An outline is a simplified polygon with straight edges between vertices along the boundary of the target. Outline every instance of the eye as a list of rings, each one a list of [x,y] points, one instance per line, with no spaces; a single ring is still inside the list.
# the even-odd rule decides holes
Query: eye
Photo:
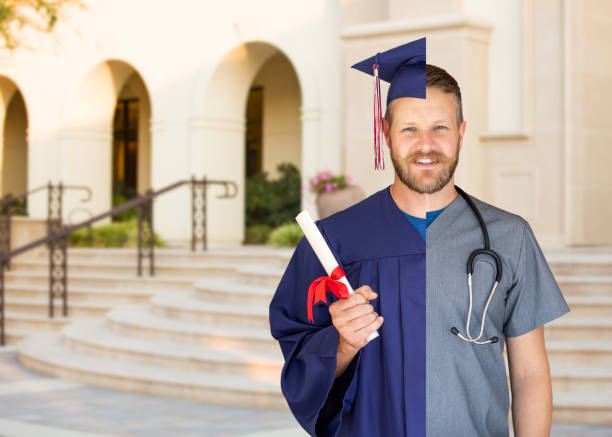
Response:
[[[435,129],[442,128],[442,129],[446,129],[446,127],[447,126],[439,125],[435,127]]]
[[[408,131],[412,132],[416,130],[414,127],[407,127],[402,130],[404,131]]]

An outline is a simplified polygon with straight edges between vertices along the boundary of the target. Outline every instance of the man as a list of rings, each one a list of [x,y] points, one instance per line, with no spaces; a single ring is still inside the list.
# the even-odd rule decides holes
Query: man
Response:
[[[393,184],[351,207],[316,223],[356,292],[345,299],[330,297],[331,305],[315,305],[315,326],[306,321],[306,295],[309,284],[325,273],[305,238],[300,242],[270,304],[271,334],[278,340],[285,358],[280,385],[296,420],[313,436],[507,436],[509,403],[503,349],[507,340],[513,404],[512,408],[515,436],[549,436],[552,411],[552,393],[542,325],[569,311],[527,221],[470,196],[486,224],[492,250],[499,254],[501,277],[494,288],[498,266],[493,258],[480,254],[473,259],[472,286],[467,286],[466,263],[472,251],[483,247],[483,231],[468,202],[458,192],[453,180],[467,123],[462,119],[461,96],[457,82],[441,68],[424,64],[424,39],[389,50],[355,66],[374,67],[374,76],[391,81],[382,129],[391,153],[396,175]],[[368,344],[367,337],[377,329],[380,335]]]

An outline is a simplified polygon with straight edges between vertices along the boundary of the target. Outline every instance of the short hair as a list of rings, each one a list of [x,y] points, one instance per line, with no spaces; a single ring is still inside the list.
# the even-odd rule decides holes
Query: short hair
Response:
[[[447,93],[451,93],[454,98],[457,126],[458,128],[463,121],[462,106],[462,101],[460,88],[456,80],[448,73],[443,69],[434,65],[426,64],[426,87],[436,87]],[[386,108],[385,118],[391,126],[393,114],[392,107],[393,102],[392,100]]]

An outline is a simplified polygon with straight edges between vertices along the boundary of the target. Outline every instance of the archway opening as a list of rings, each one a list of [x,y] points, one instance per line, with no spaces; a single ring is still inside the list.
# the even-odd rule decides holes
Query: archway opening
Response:
[[[246,135],[245,139],[246,169],[246,177],[248,178],[263,170],[263,101],[263,86],[252,86],[249,91],[246,108]]]
[[[255,218],[271,225],[270,218],[279,218],[281,214],[292,215],[286,207],[276,201],[281,197],[293,196],[299,209],[300,201],[300,170],[302,166],[302,93],[299,79],[291,61],[278,47],[264,42],[251,42],[237,47],[226,55],[216,69],[209,82],[202,108],[203,128],[201,139],[202,148],[197,151],[202,163],[193,167],[210,177],[237,182],[239,197],[234,201],[218,200],[211,195],[207,212],[207,227],[212,245],[239,244],[246,242],[256,242],[249,239],[245,227],[257,222],[250,219]],[[250,206],[249,191],[251,179],[266,173],[268,180],[261,183],[263,187],[271,187],[265,183],[283,176],[277,167],[282,163],[293,166],[296,170],[291,179],[298,181],[297,188],[291,191],[279,189],[257,189],[265,198]]]
[[[246,107],[246,159],[247,177],[253,174],[255,170],[267,172],[271,178],[278,176],[277,165],[281,163],[289,163],[300,169],[301,165],[301,123],[300,119],[301,95],[298,79],[294,69],[289,60],[282,52],[278,51],[261,66],[252,81]]]
[[[0,77],[0,111],[4,117],[1,126],[2,147],[0,156],[1,162],[0,192],[3,198],[6,194],[19,195],[27,191],[28,183],[28,146],[27,141],[28,119],[26,105],[22,94],[13,81],[5,77]],[[14,206],[14,213],[27,216],[27,199]]]
[[[62,143],[62,165],[60,178],[65,184],[84,185],[92,189],[92,199],[87,208],[91,214],[102,212],[147,190],[151,187],[150,168],[150,125],[151,111],[149,95],[146,85],[138,71],[128,63],[117,60],[109,60],[100,64],[89,72],[76,92],[66,116],[66,125]],[[79,200],[80,193],[67,192],[64,200],[67,212],[73,208],[82,209]],[[114,217],[114,221],[127,219],[136,215],[135,211],[131,210]]]
[[[265,61],[251,81],[246,107],[245,157],[246,181],[245,214],[245,243],[265,243],[273,229],[292,220],[299,210],[301,199],[300,193],[301,143],[301,122],[300,118],[301,96],[298,78],[288,58],[279,51]]]
[[[150,172],[148,164],[150,149],[150,112],[148,94],[145,86],[140,76],[134,72],[128,79],[117,97],[113,119],[112,160],[112,167],[111,171],[113,196],[113,206],[135,197],[149,187]]]

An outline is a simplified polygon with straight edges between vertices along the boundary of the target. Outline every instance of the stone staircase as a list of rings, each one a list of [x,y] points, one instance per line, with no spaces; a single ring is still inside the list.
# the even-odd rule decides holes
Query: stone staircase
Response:
[[[103,387],[216,403],[265,408],[288,409],[278,383],[283,360],[278,343],[270,336],[268,322],[269,302],[292,251],[245,247],[240,249],[194,254],[184,251],[159,250],[156,254],[158,277],[135,278],[136,258],[134,252],[109,250],[70,250],[71,321],[46,319],[46,258],[16,264],[8,276],[7,317],[10,339],[18,339],[25,331],[42,330],[39,334],[27,336],[18,346],[19,360],[27,367],[52,376]],[[612,424],[612,250],[602,253],[567,250],[545,254],[572,311],[563,317],[546,325],[545,332],[554,393],[553,421],[560,423]]]
[[[557,423],[580,423],[608,425],[612,424],[612,248],[566,249],[545,252],[546,257],[558,283],[571,310],[571,312],[545,326],[546,343],[551,370],[554,404],[553,421]]]
[[[12,270],[5,273],[6,296],[5,304],[7,344],[14,344],[33,330],[59,330],[72,319],[88,317],[102,317],[111,309],[120,304],[131,303],[147,303],[155,292],[167,290],[192,290],[194,282],[202,276],[214,276],[232,274],[237,266],[231,263],[231,254],[216,258],[203,254],[192,254],[188,251],[166,250],[156,252],[156,276],[151,278],[146,275],[140,278],[136,275],[136,249],[69,249],[69,319],[61,317],[61,300],[56,298],[54,312],[57,316],[51,320],[48,316],[48,252],[40,251],[26,258],[21,257],[13,261]],[[241,261],[241,254],[235,260]]]
[[[246,247],[236,250],[212,250],[206,253],[191,253],[185,250],[156,250],[156,276],[137,278],[135,274],[136,258],[134,250],[99,250],[71,249],[69,256],[69,318],[47,319],[47,266],[44,253],[37,259],[15,262],[12,271],[7,274],[7,336],[11,342],[18,341],[18,356],[24,366],[48,375],[96,386],[213,403],[277,409],[288,409],[278,383],[283,360],[278,343],[269,335],[268,304],[292,251],[262,247]]]

